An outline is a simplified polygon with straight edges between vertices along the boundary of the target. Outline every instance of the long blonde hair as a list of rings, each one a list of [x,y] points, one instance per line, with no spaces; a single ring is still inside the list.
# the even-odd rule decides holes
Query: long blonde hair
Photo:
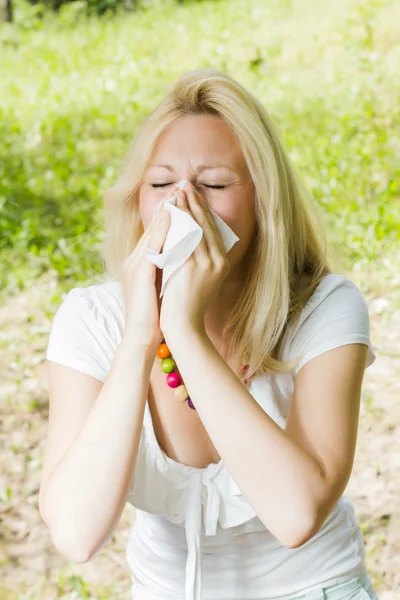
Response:
[[[296,173],[280,141],[274,125],[260,101],[225,72],[211,68],[203,68],[183,73],[171,86],[166,96],[146,118],[134,137],[115,184],[106,191],[104,199],[106,236],[104,250],[104,260],[107,278],[123,282],[122,267],[125,259],[133,250],[144,231],[139,211],[139,187],[145,170],[159,137],[167,126],[180,116],[206,114],[223,118],[236,135],[255,187],[254,205],[258,229],[249,250],[247,281],[222,333],[223,339],[229,339],[230,354],[237,353],[249,366],[248,377],[257,376],[267,371],[284,372],[293,368],[298,361],[283,361],[278,359],[279,346],[287,327],[300,313],[308,299],[324,276],[333,271],[327,257],[328,247],[323,221],[315,204]]]

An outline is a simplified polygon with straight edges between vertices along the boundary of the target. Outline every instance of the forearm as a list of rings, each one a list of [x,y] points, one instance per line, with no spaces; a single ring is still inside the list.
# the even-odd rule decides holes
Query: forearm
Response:
[[[44,518],[49,527],[55,545],[65,554],[82,563],[105,544],[118,523],[132,482],[143,422],[144,409],[152,365],[154,358],[144,348],[123,342],[117,349],[111,369],[85,424],[81,431],[62,458],[47,482],[44,497]]]
[[[220,355],[207,336],[189,330],[173,337],[169,345],[190,396],[210,437],[236,483],[263,523],[284,544],[290,547],[300,545],[315,527],[318,499],[323,497],[324,487],[323,473],[314,459],[302,448],[298,446],[260,406]]]

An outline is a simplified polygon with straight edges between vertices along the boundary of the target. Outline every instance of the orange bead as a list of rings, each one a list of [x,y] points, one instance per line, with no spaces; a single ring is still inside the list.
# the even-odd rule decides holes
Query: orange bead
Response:
[[[171,353],[166,343],[162,343],[159,347],[156,354],[157,356],[158,357],[162,359],[167,357],[171,356]]]

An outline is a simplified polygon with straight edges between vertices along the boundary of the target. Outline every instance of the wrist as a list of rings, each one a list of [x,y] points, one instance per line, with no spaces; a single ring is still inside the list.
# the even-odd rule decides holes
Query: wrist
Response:
[[[122,337],[120,344],[117,349],[117,353],[125,355],[126,353],[132,359],[142,360],[149,361],[153,361],[158,347],[156,348],[152,345],[148,343],[144,343],[136,339],[132,339],[127,337]]]
[[[204,328],[194,327],[193,325],[182,323],[178,325],[174,324],[174,327],[164,333],[164,338],[168,346],[170,345],[175,347],[178,345],[184,343],[186,347],[189,342],[194,339],[209,339]]]

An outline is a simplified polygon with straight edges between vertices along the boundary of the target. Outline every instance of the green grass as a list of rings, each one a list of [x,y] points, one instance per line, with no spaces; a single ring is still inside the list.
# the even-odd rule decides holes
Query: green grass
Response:
[[[267,2],[236,0],[176,3],[172,0],[157,1],[135,14],[102,18],[77,18],[72,4],[57,18],[47,15],[42,25],[26,17],[24,5],[17,4],[17,27],[3,27],[0,33],[0,238],[0,291],[8,294],[25,288],[46,273],[56,276],[62,286],[96,277],[103,268],[98,254],[103,242],[102,194],[113,182],[138,123],[161,100],[168,86],[184,71],[206,65],[225,69],[259,97],[279,127],[286,149],[326,216],[330,240],[340,253],[346,269],[380,270],[397,268],[396,256],[400,235],[399,99],[400,83],[395,74],[400,54],[395,24],[400,19],[400,10],[394,2],[336,0],[332,2],[273,0]]]

